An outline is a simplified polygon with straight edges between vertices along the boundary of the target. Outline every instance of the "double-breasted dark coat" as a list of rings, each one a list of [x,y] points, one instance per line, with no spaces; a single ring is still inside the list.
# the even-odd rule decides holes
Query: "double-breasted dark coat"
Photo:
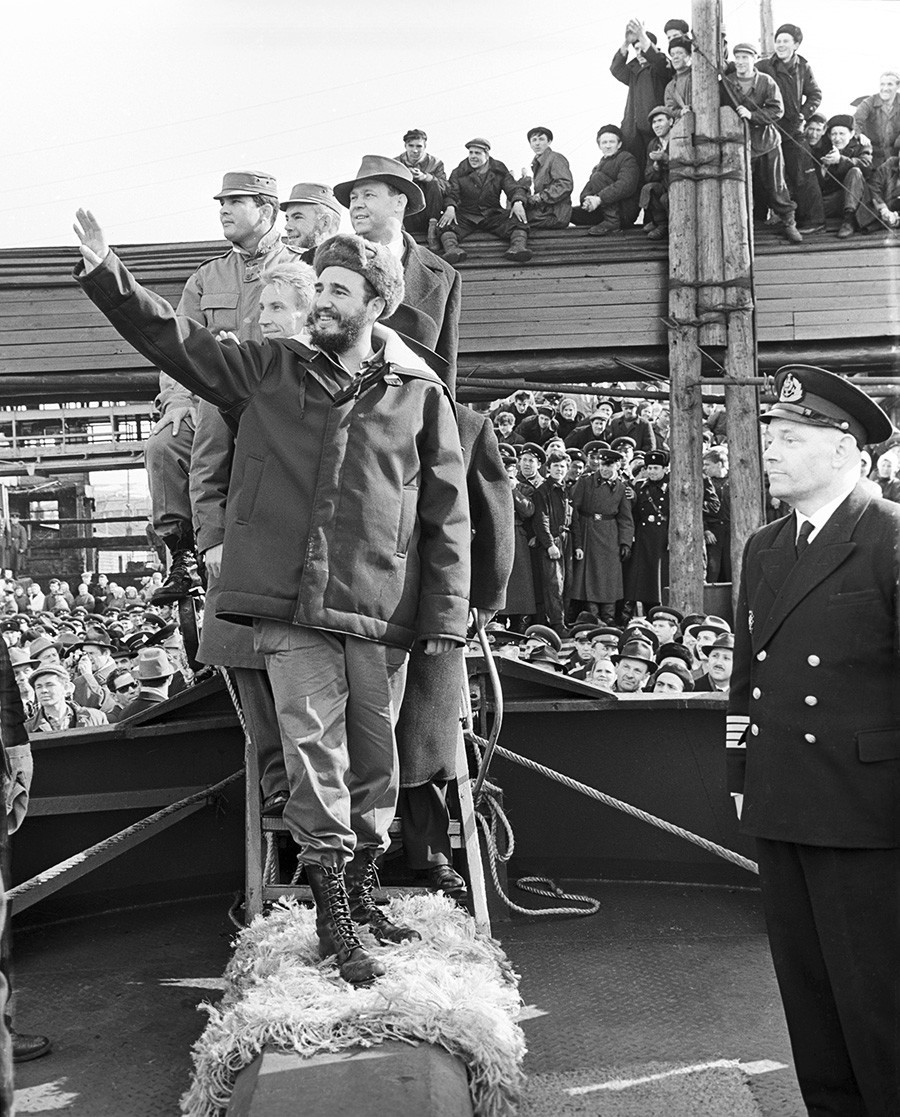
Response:
[[[660,602],[662,598],[662,587],[668,584],[668,544],[669,502],[668,477],[660,481],[642,480],[635,482],[632,514],[634,521],[634,546],[630,557],[624,568],[624,596],[627,601]]]
[[[822,846],[880,848],[900,846],[900,659],[898,655],[898,546],[900,542],[900,507],[866,495],[858,486],[828,521],[799,560],[794,560],[795,519],[792,515],[761,528],[750,539],[745,550],[735,629],[735,651],[728,712],[750,716],[745,750],[731,750],[730,790],[745,793],[741,829],[757,837]]]

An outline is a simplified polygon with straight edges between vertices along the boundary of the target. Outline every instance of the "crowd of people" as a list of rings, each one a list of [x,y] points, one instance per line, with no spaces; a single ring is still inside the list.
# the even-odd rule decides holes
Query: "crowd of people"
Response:
[[[586,227],[590,236],[604,236],[639,225],[651,241],[668,237],[669,142],[673,124],[691,108],[692,61],[697,48],[686,20],[670,18],[664,26],[665,45],[635,17],[627,21],[623,41],[613,56],[609,71],[628,89],[622,122],[603,125],[595,135],[600,157],[577,197],[569,160],[553,147],[553,129],[539,124],[526,131],[533,159],[517,176],[493,153],[490,141],[479,135],[466,143],[466,157],[448,173],[443,160],[427,151],[428,135],[422,128],[407,131],[398,160],[409,168],[424,195],[424,207],[404,220],[408,232],[427,236],[427,244],[454,266],[467,258],[461,242],[473,232],[487,232],[510,242],[506,257],[521,263],[532,258],[529,230]],[[747,129],[750,144],[755,218],[765,220],[770,211],[786,240],[797,244],[808,234],[824,232],[827,218],[839,219],[838,238],[873,229],[894,229],[900,225],[900,74],[890,71],[880,74],[877,92],[822,114],[823,94],[808,59],[799,53],[804,34],[798,25],[786,22],[775,31],[773,54],[764,58],[755,44],[743,41],[730,48],[723,38],[719,59],[711,60],[718,69],[722,104],[733,107]]]
[[[42,608],[17,609],[17,596],[8,580],[0,606],[0,631],[7,648],[22,703],[29,735],[118,722],[176,694],[194,681],[179,628],[170,607],[152,608],[138,598],[120,602],[106,593],[109,585],[104,574],[90,587],[98,592],[91,609],[83,604],[53,603],[54,585],[59,596],[72,598],[64,584],[52,579]]]

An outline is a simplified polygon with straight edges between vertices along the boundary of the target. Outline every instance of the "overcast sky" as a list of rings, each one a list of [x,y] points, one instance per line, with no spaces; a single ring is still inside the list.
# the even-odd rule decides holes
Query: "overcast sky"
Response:
[[[448,4],[403,0],[314,4],[309,0],[159,0],[131,6],[117,0],[7,5],[4,14],[4,174],[0,188],[0,247],[75,244],[70,223],[79,204],[92,208],[118,244],[214,239],[220,235],[214,194],[226,169],[259,169],[276,175],[283,198],[299,179],[333,183],[352,177],[363,153],[398,154],[405,129],[419,126],[429,133],[429,149],[451,169],[464,157],[464,143],[474,135],[488,136],[495,154],[517,174],[532,156],[524,135],[532,124],[545,124],[555,132],[554,147],[569,157],[579,191],[597,157],[594,135],[601,123],[620,122],[626,90],[609,75],[609,63],[632,13],[658,34],[672,15],[690,19],[691,0],[645,0],[631,4],[549,5],[543,0],[453,0]],[[845,112],[852,98],[875,91],[880,71],[900,66],[900,3],[890,0],[773,0],[775,24],[790,20],[805,31],[801,52],[809,59],[825,93],[824,112]],[[758,0],[724,0],[728,41],[760,40]]]

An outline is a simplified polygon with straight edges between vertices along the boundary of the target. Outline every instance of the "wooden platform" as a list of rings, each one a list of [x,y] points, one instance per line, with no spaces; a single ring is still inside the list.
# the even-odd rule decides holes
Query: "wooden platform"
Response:
[[[476,236],[464,242],[470,258],[460,268],[464,277],[459,362],[462,399],[498,393],[478,391],[478,381],[540,377],[545,380],[602,382],[621,378],[617,356],[664,374],[667,367],[667,246],[646,241],[639,228],[609,238],[590,238],[583,229],[533,233],[534,261],[524,266],[504,260],[505,242]],[[839,351],[844,371],[900,372],[896,349],[900,334],[900,236],[858,234],[849,241],[838,241],[831,232],[808,237],[802,246],[789,246],[766,228],[757,231],[755,270],[761,367],[771,369],[789,359],[824,360],[823,353]],[[79,254],[74,247],[0,250],[0,372],[8,398],[21,402],[64,398],[149,399],[156,393],[156,375],[146,361],[116,334],[78,289],[70,275]],[[141,281],[175,304],[187,277],[200,263],[226,249],[225,241],[127,246],[116,249]]]

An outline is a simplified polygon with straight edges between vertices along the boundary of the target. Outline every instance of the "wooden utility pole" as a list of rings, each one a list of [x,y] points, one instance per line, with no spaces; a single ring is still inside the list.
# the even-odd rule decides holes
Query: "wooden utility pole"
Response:
[[[692,31],[697,48],[692,55],[692,84],[691,103],[695,122],[694,147],[696,183],[697,239],[696,247],[699,288],[697,308],[700,321],[699,338],[701,347],[724,347],[726,343],[726,318],[721,309],[724,304],[724,292],[720,284],[722,279],[723,231],[721,217],[722,198],[720,173],[721,151],[718,143],[720,127],[719,115],[720,95],[717,71],[721,38],[720,0],[700,0],[694,3]]]
[[[774,50],[774,26],[771,0],[761,0],[760,5],[760,49],[763,57],[770,56]]]
[[[722,212],[726,303],[728,307],[728,347],[725,362],[725,388],[731,517],[732,598],[735,606],[744,545],[749,534],[762,523],[763,509],[759,423],[759,386],[750,382],[757,376],[752,271],[752,226],[748,177],[750,172],[748,129],[731,107],[722,107],[721,112],[721,135],[727,142],[723,147]]]
[[[686,613],[703,611],[703,589],[702,456],[701,355],[698,346],[697,304],[697,193],[694,172],[694,114],[686,113],[674,124],[669,144],[670,164],[669,310],[670,316],[669,344],[671,436],[669,547],[670,551],[670,600],[675,607]]]

